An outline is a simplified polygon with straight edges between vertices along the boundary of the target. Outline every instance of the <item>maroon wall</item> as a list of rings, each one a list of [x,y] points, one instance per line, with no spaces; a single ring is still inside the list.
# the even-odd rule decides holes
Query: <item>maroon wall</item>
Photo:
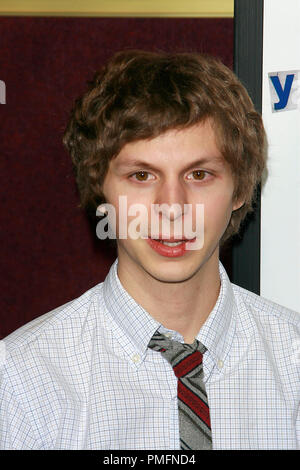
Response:
[[[6,105],[0,105],[0,160],[2,221],[0,234],[1,240],[1,270],[2,292],[0,300],[0,338],[36,317],[78,296],[97,283],[103,281],[116,254],[106,243],[97,240],[86,216],[78,207],[79,200],[75,185],[70,159],[62,144],[62,136],[73,101],[83,90],[95,71],[116,51],[126,48],[137,48],[150,50],[207,52],[219,56],[228,66],[232,67],[233,57],[233,19],[162,19],[126,18],[54,18],[0,17],[0,79],[6,83]]]

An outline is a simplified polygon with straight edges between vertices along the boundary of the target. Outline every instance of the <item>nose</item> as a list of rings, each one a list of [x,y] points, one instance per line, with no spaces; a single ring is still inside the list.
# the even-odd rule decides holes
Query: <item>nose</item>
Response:
[[[154,204],[155,204],[154,209],[156,213],[162,213],[163,217],[164,217],[171,221],[174,221],[182,216],[186,212],[187,198],[186,190],[181,182],[173,178],[168,181],[166,181],[162,184],[157,193]]]

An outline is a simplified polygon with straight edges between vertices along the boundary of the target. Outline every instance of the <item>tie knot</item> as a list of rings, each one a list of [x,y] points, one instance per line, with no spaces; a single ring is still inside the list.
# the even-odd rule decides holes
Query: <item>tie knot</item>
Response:
[[[177,341],[173,341],[157,331],[150,340],[148,347],[161,353],[163,356],[171,365],[177,378],[193,375],[195,377],[202,372],[202,363],[203,355],[206,350],[205,346],[203,345],[197,340],[192,344],[181,343]]]

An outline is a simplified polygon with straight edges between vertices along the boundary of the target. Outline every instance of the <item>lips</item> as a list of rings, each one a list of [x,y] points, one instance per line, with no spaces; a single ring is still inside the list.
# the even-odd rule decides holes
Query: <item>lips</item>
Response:
[[[191,240],[191,239],[184,238],[184,239],[172,237],[165,236],[167,237],[161,236],[159,236],[154,238],[152,237],[148,237],[152,239],[152,240],[159,241],[175,242],[182,241],[186,241],[184,242]]]
[[[162,256],[169,257],[179,257],[184,255],[187,251],[186,246],[187,242],[191,243],[196,240],[196,238],[192,239],[178,239],[170,237],[170,238],[161,239],[157,239],[147,238],[146,241],[151,248],[157,253]],[[163,240],[170,243],[175,242],[182,242],[175,246],[169,246],[162,243]]]

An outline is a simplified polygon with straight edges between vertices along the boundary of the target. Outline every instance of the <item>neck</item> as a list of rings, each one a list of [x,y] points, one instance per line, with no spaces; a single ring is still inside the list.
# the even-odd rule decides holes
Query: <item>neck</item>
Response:
[[[138,303],[156,320],[166,328],[179,332],[183,336],[185,343],[192,343],[212,310],[217,300],[220,289],[219,262],[219,250],[216,250],[210,258],[204,262],[194,274],[187,280],[180,282],[162,282],[153,277],[137,264],[119,257],[118,268],[118,276],[122,285],[133,298]]]

